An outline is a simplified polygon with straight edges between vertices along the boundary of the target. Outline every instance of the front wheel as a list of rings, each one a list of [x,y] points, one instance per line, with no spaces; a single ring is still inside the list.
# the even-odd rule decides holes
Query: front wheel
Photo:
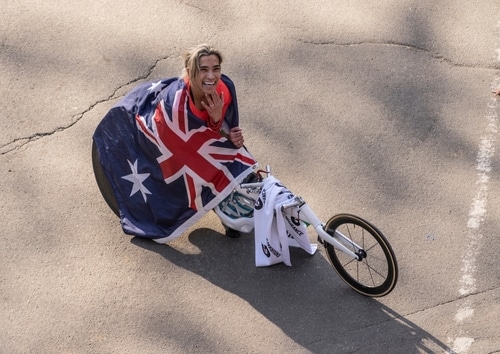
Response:
[[[384,235],[375,227],[368,222],[354,215],[348,214],[340,214],[331,218],[323,228],[327,233],[338,240],[360,257],[358,261],[342,251],[334,248],[331,244],[324,242],[328,257],[332,265],[340,277],[354,290],[366,296],[375,297],[385,296],[393,290],[397,282],[398,276],[398,266],[393,250]]]

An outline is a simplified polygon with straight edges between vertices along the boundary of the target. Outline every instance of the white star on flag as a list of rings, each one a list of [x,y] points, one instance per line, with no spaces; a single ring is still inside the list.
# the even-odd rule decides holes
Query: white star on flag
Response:
[[[133,164],[128,160],[127,161],[131,169],[131,174],[121,177],[122,178],[129,181],[133,183],[133,184],[130,196],[131,197],[140,190],[145,202],[147,201],[146,194],[152,194],[142,183],[151,175],[148,173],[141,173],[143,174],[138,173],[138,169],[137,165],[138,161],[137,159]]]
[[[160,85],[162,81],[161,80],[156,82],[155,82],[151,84],[151,85],[147,90],[152,92],[155,91],[158,86],[160,86]]]

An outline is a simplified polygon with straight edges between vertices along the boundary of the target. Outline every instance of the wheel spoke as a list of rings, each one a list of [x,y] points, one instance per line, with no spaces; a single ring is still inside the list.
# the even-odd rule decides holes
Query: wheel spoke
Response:
[[[337,234],[340,240],[344,237],[343,244],[355,253],[360,254],[360,250],[364,251],[365,255],[361,260],[355,259],[329,244],[325,243],[327,254],[335,269],[342,279],[348,283],[353,289],[364,295],[371,296],[382,296],[388,294],[395,286],[397,279],[397,265],[392,251],[385,238],[380,232],[365,221],[354,216],[346,214],[331,219],[326,225],[325,229],[329,234],[333,235]]]
[[[370,265],[367,260],[363,262],[366,266],[369,271],[372,278],[373,280],[373,275],[371,273],[372,271],[376,273],[378,275],[385,280],[387,277],[386,273],[385,275],[380,272],[375,268],[371,266]]]

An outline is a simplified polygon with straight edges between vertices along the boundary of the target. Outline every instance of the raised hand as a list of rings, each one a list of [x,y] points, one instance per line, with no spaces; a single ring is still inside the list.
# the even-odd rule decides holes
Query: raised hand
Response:
[[[202,101],[201,103],[209,115],[213,123],[218,123],[222,118],[222,114],[224,102],[223,92],[219,95],[215,92],[210,94],[205,94],[206,102]]]

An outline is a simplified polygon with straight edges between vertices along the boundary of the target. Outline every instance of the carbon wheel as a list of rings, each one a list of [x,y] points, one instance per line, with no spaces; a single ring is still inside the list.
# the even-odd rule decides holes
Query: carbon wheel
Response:
[[[382,233],[370,223],[354,215],[348,214],[342,214],[332,217],[323,228],[328,234],[337,238],[349,249],[360,256],[361,260],[356,260],[342,251],[334,248],[331,244],[325,242],[326,253],[332,265],[340,277],[354,290],[366,296],[373,297],[385,296],[393,290],[397,282],[398,276],[398,268],[396,258],[390,244]],[[345,236],[344,240],[339,234]],[[357,248],[354,244],[358,245],[361,249]]]

